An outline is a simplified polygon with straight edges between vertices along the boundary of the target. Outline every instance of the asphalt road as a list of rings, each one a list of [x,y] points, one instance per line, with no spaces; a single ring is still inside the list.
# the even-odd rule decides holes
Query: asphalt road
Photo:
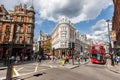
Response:
[[[89,64],[82,65],[79,67],[73,69],[59,68],[55,68],[47,69],[44,71],[37,72],[36,74],[32,74],[27,76],[25,76],[21,79],[26,80],[120,80],[120,74],[115,73],[108,70],[107,70],[105,65],[94,64],[88,63]]]
[[[58,67],[54,68],[55,67],[41,66],[41,64],[37,63],[29,63],[31,64],[26,64],[15,66],[15,70],[18,71],[13,74],[15,75],[19,75],[22,77],[17,77],[16,80],[19,78],[19,79],[26,80],[120,80],[120,74],[115,73],[108,70],[105,65],[94,64],[90,63],[82,65],[79,65],[81,66],[73,69],[70,69]],[[6,70],[2,70],[1,72],[0,70],[0,78],[4,76],[5,76],[5,74]]]
[[[31,74],[39,71],[43,71],[51,68],[48,66],[41,66],[41,64],[36,62],[35,63],[31,63],[18,65],[15,65],[13,70],[14,70],[13,76],[15,77],[18,76],[22,76]],[[3,70],[0,70],[0,80],[5,78],[6,76],[7,69]]]

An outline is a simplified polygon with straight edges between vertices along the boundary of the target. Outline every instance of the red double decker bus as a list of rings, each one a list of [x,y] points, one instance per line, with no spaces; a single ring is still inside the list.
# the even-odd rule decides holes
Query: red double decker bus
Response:
[[[101,44],[93,44],[90,52],[91,54],[91,58],[90,58],[92,63],[94,63],[105,64],[106,63],[105,54],[105,50],[103,45]]]

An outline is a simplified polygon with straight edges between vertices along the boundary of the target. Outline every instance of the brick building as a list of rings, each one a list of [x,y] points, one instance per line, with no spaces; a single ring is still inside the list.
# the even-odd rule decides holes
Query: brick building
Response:
[[[43,53],[46,55],[52,55],[52,41],[51,36],[46,33],[44,34],[45,33],[40,33],[38,43],[39,41],[39,47],[40,47],[43,49]],[[39,49],[39,51],[40,51],[40,50]]]
[[[113,18],[112,22],[113,20],[112,25],[112,30],[116,31],[116,41],[114,43],[115,47],[120,46],[120,35],[119,37],[120,33],[120,0],[113,0],[114,6],[114,14]]]
[[[13,44],[13,48],[12,55],[19,55],[24,53],[30,57],[30,54],[33,49],[33,45],[34,29],[34,20],[35,22],[34,14],[35,16],[34,8],[32,6],[28,9],[26,5],[22,6],[21,4],[17,6],[15,6],[14,10],[11,10],[7,11],[4,6],[5,5],[0,5],[0,58],[4,58],[6,55],[7,50],[11,48],[12,42]]]

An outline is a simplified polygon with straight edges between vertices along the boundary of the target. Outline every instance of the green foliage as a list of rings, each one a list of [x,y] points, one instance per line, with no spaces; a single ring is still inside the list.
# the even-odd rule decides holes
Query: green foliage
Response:
[[[52,46],[49,40],[45,43],[47,44],[43,46],[44,51],[46,52],[50,52],[52,50]]]

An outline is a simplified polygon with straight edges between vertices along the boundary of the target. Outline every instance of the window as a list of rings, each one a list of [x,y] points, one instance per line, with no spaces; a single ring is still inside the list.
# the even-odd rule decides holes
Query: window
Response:
[[[31,41],[30,37],[28,37],[27,42],[29,45],[31,42]]]
[[[61,31],[66,31],[66,26],[62,26],[61,29]]]
[[[20,43],[19,37],[16,38],[16,43]]]
[[[32,18],[29,18],[29,22],[33,22]]]
[[[24,17],[24,22],[27,22],[28,21],[28,17]]]
[[[23,33],[23,27],[21,27],[20,30],[21,33]]]
[[[0,15],[0,20],[2,20],[2,17]]]
[[[22,37],[20,37],[20,45],[22,42]]]
[[[18,25],[16,33],[17,32],[19,32],[20,27]]]
[[[61,47],[65,47],[66,46],[66,42],[61,42]]]
[[[17,21],[21,21],[21,17],[19,15],[17,18]]]
[[[24,18],[22,16],[21,18],[21,22],[24,22]]]
[[[65,32],[61,32],[61,38],[65,39],[67,36],[66,37],[67,33]]]
[[[31,27],[29,25],[28,29],[28,33],[31,33]]]

